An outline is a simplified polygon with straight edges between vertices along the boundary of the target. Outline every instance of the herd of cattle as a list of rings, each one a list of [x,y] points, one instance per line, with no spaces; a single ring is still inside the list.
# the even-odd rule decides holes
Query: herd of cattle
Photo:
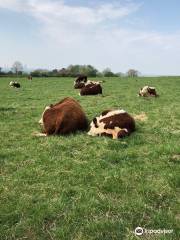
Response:
[[[59,135],[64,135],[78,131],[88,131],[88,135],[95,136],[109,136],[115,139],[121,138],[130,135],[135,129],[135,120],[132,116],[122,109],[109,109],[102,112],[100,116],[94,118],[89,126],[87,117],[85,113],[79,103],[74,99],[70,97],[67,97],[55,104],[52,104],[46,107],[39,122],[42,127],[42,132],[36,135],[40,136]],[[87,76],[81,75],[74,81],[74,89],[80,89],[80,95],[93,95],[102,94],[102,89],[101,82],[88,81]],[[154,87],[145,86],[139,90],[139,96],[146,97],[152,96],[156,97],[158,96]],[[13,82],[11,81],[9,85],[16,88],[20,88],[20,84],[17,82]]]

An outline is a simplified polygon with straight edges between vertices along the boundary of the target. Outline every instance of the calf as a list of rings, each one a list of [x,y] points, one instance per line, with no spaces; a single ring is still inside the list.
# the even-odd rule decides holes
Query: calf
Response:
[[[43,130],[43,134],[40,134],[40,136],[55,135],[62,135],[72,133],[78,130],[83,130],[87,129],[88,123],[87,124],[87,119],[84,112],[82,108],[78,102],[72,98],[66,97],[68,98],[65,98],[61,101],[53,105],[52,104],[46,107],[39,122],[41,125]]]
[[[91,123],[90,125],[90,129],[88,133],[88,135],[95,136],[109,136],[115,139],[121,138],[130,135],[135,129],[135,121],[133,118],[133,117],[123,110],[107,110],[103,112],[102,113],[99,117],[95,117]]]
[[[74,82],[74,88],[76,89],[80,89],[85,86],[85,84],[87,81],[87,76],[85,75],[79,75],[78,77]]]
[[[158,96],[154,87],[144,86],[144,87],[140,89],[139,93],[139,97],[140,96],[146,97],[153,96],[157,97]]]
[[[20,83],[13,81],[12,80],[9,84],[10,86],[16,88],[20,88]]]
[[[82,96],[83,95],[93,95],[102,94],[102,88],[99,82],[88,81],[85,85],[80,91],[80,95]]]

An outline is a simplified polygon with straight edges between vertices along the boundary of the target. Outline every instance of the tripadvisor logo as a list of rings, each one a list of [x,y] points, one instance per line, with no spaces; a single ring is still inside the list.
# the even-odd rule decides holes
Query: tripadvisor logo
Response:
[[[140,236],[144,234],[169,234],[173,233],[173,229],[147,229],[140,227],[136,227],[134,231],[134,232],[136,236]]]
[[[135,235],[140,236],[142,235],[144,231],[142,227],[136,227],[135,231]]]

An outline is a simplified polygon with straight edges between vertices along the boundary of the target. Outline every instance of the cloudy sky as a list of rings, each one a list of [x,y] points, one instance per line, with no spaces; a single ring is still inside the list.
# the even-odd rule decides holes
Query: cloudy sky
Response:
[[[125,72],[130,68],[134,68],[145,74],[180,75],[180,0],[110,0],[39,0],[0,0],[0,66],[11,66],[14,61],[18,60],[25,64],[30,68],[59,68],[68,66],[70,64],[90,64],[101,70],[109,66],[114,72]]]

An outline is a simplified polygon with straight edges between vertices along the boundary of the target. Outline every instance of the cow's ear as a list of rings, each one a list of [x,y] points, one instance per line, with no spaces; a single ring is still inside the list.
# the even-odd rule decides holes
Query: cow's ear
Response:
[[[96,124],[97,124],[97,118],[93,118],[93,123]]]
[[[95,118],[94,117],[93,122],[96,128],[98,128],[97,122],[97,118]]]
[[[109,109],[104,111],[100,114],[103,116],[104,116],[112,110],[110,110]]]

